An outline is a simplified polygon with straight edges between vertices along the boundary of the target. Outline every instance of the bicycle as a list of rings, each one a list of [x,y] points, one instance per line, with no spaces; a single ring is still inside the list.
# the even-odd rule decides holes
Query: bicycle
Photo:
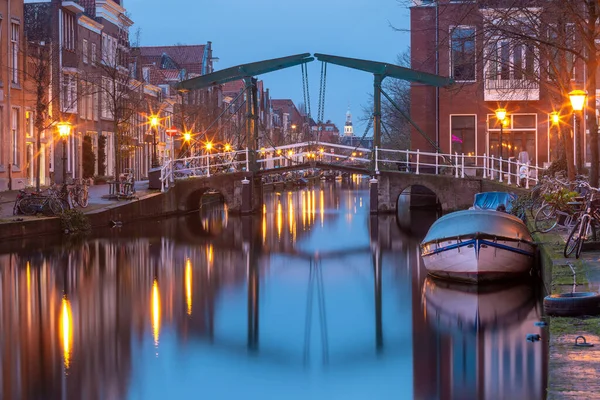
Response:
[[[556,226],[560,226],[564,228],[571,229],[574,223],[579,217],[580,213],[582,212],[583,198],[579,197],[574,197],[571,201],[572,192],[565,189],[561,189],[550,198],[544,200],[545,204],[536,212],[534,219],[534,225],[536,230],[543,233],[553,230]]]
[[[39,213],[48,216],[55,216],[60,214],[64,211],[63,202],[56,195],[53,191],[49,190],[49,195],[44,195],[37,193],[27,194],[26,196],[17,199],[15,207],[19,209],[24,215],[35,215]]]
[[[594,198],[600,190],[589,185],[586,186],[590,191],[589,195],[586,198],[586,203],[585,210],[577,220],[566,241],[563,253],[565,257],[569,257],[575,251],[575,257],[577,260],[580,256],[583,244],[589,237],[596,237],[596,227],[600,222],[600,199]]]

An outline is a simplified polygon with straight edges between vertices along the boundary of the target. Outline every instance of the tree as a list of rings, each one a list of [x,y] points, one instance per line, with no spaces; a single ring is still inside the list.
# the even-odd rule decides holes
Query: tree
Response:
[[[590,184],[598,185],[599,162],[598,149],[598,128],[595,116],[596,106],[596,77],[597,51],[596,40],[600,39],[598,27],[599,14],[597,1],[592,0],[572,1],[567,0],[527,1],[510,1],[494,2],[484,0],[473,2],[452,2],[448,4],[435,4],[435,20],[425,21],[418,29],[432,29],[431,40],[435,51],[420,55],[419,61],[431,64],[432,58],[448,52],[453,33],[465,25],[474,25],[478,27],[473,33],[477,51],[474,55],[480,68],[497,76],[510,73],[518,75],[522,81],[537,85],[550,98],[554,110],[566,115],[571,109],[568,99],[568,92],[584,84],[588,94],[587,109],[593,112],[593,117],[586,119],[590,134],[591,165]],[[578,139],[577,156],[573,157],[573,137],[570,131],[571,124],[563,122],[559,128],[568,168],[568,176],[573,179],[577,171],[582,172],[581,137],[574,132]],[[504,90],[508,99],[515,90],[510,87]],[[448,90],[461,90],[464,84],[457,84]],[[587,76],[579,72],[584,64]],[[439,26],[451,26],[449,30],[438,29]],[[491,76],[486,76],[483,81],[489,81]],[[511,56],[518,53],[523,56],[517,57]],[[406,0],[399,0],[406,5]]]
[[[389,95],[393,102],[386,98],[382,98],[382,116],[381,120],[382,128],[382,146],[395,149],[406,149],[410,147],[411,124],[406,117],[410,115],[410,84],[406,81],[392,78],[388,78],[382,83],[382,88],[385,93]],[[373,97],[370,93],[370,100],[368,104],[362,107],[363,117],[359,120],[364,121],[370,120],[373,114]],[[397,65],[407,67],[410,63],[410,49],[407,50],[397,55]]]
[[[53,82],[59,82],[61,78],[57,70],[53,65],[57,61],[55,56],[58,52],[58,44],[50,42],[51,34],[51,17],[52,3],[36,3],[27,5],[24,10],[27,44],[21,50],[25,57],[24,67],[22,68],[25,84],[25,90],[28,96],[34,104],[35,114],[34,124],[36,133],[36,149],[34,159],[36,167],[36,190],[40,191],[40,178],[43,172],[43,166],[40,161],[41,149],[42,149],[41,138],[44,132],[54,135],[53,129],[57,123],[63,121],[63,114],[61,109],[71,109],[77,105],[77,92],[72,96],[63,96],[64,92],[60,85],[56,84],[54,90],[50,91]],[[49,112],[51,104],[53,112]]]
[[[122,172],[123,158],[129,155],[129,146],[132,140],[132,129],[133,117],[141,110],[146,108],[143,86],[143,82],[133,79],[127,67],[129,57],[128,28],[121,23],[116,37],[117,45],[103,47],[101,59],[99,65],[99,73],[88,80],[93,84],[93,90],[100,94],[101,109],[100,113],[102,118],[111,119],[114,142],[113,148],[115,164],[114,171],[108,171],[116,177]]]

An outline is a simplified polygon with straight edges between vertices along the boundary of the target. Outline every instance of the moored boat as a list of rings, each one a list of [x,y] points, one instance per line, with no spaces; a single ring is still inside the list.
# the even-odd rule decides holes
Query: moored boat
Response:
[[[535,244],[527,228],[519,218],[501,211],[487,210],[465,210],[447,214],[434,222],[421,244],[421,254],[426,268],[429,274],[436,277],[477,283],[512,278],[528,272],[532,268],[535,252]]]

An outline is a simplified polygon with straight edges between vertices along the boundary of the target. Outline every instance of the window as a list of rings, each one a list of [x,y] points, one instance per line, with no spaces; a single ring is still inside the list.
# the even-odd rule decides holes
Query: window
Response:
[[[61,107],[63,112],[73,113],[77,112],[77,80],[75,75],[66,73],[67,74],[63,74],[61,93]]]
[[[15,23],[11,23],[11,41],[12,73],[12,77],[11,82],[15,84],[19,84],[19,62],[18,64],[19,56],[19,24]]]
[[[91,46],[91,62],[95,67],[97,60],[97,50],[96,43],[92,43]]]
[[[29,139],[33,138],[34,134],[34,123],[33,112],[29,111],[25,111],[26,120],[25,118],[26,130],[26,137]]]
[[[12,146],[12,160],[13,165],[18,166],[20,165],[19,137],[19,108],[12,108],[11,119],[11,124]]]
[[[114,94],[114,83],[110,78],[103,77],[102,90],[101,118],[108,119],[112,120],[113,118],[111,99],[111,94]]]
[[[63,14],[62,39],[62,47],[67,50],[74,51],[75,49],[75,18],[74,14],[71,14],[63,10],[62,16]]]
[[[82,44],[82,50],[83,54],[82,57],[83,59],[83,63],[87,64],[88,62],[88,41],[85,39],[83,39]]]
[[[102,63],[109,66],[116,66],[116,58],[117,42],[115,38],[104,33],[102,35]]]
[[[469,155],[475,155],[475,133],[476,119],[475,115],[462,116],[454,115],[451,118],[451,150],[453,154],[455,153]]]
[[[451,33],[451,52],[450,56],[451,62],[451,76],[458,81],[475,81],[475,28],[471,27],[455,27]]]

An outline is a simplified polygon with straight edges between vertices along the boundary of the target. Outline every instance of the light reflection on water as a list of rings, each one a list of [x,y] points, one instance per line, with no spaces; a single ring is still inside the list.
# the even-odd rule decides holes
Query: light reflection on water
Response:
[[[86,241],[60,243],[56,237],[22,241],[0,251],[0,360],[0,398],[144,399],[197,397],[224,398],[398,398],[402,399],[543,398],[547,352],[543,342],[525,342],[526,333],[542,333],[533,324],[539,317],[539,297],[528,284],[480,289],[427,279],[418,253],[419,235],[436,217],[416,211],[400,224],[393,216],[370,217],[366,181],[355,178],[347,182],[266,195],[264,210],[254,217],[231,217],[222,209],[203,210],[203,215],[138,224],[99,232]]]

